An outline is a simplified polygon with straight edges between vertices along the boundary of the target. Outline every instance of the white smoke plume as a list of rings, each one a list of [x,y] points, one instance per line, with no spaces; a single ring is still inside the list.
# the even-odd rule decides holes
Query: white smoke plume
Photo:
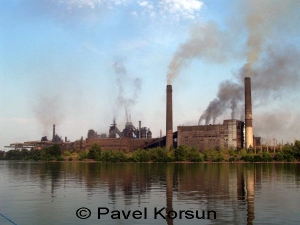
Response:
[[[114,61],[113,66],[114,70],[117,75],[118,96],[117,99],[117,111],[121,108],[123,108],[125,113],[125,117],[127,122],[131,122],[131,112],[132,108],[136,103],[137,98],[138,100],[138,93],[140,92],[141,88],[142,82],[140,78],[133,78],[127,75],[127,71],[123,63],[119,61]]]

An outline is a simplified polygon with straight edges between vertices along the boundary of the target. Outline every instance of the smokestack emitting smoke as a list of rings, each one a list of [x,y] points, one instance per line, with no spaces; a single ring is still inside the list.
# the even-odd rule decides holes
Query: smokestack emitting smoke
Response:
[[[245,147],[248,148],[252,146],[253,148],[253,133],[252,116],[252,109],[251,90],[251,80],[249,77],[245,77]]]
[[[141,121],[139,121],[139,137],[137,138],[141,138]]]
[[[118,76],[117,78],[118,92],[118,107],[124,107],[126,120],[127,122],[131,122],[131,111],[132,107],[136,104],[136,100],[141,89],[141,86],[142,82],[140,78],[132,78],[127,75],[127,72],[125,66],[120,62],[114,62],[113,65],[115,72]],[[126,87],[126,91],[128,92],[125,92],[125,86]]]
[[[53,136],[52,140],[54,141],[55,137],[55,124],[53,124]]]
[[[166,148],[168,151],[173,144],[173,122],[172,105],[172,85],[167,85],[166,94]]]
[[[244,106],[243,95],[244,77],[252,77],[252,90],[255,90],[254,94],[255,104],[262,104],[267,102],[270,97],[278,98],[281,94],[295,90],[300,83],[300,65],[298,61],[300,57],[299,42],[296,41],[299,36],[300,31],[298,23],[300,19],[300,1],[296,0],[277,1],[271,0],[252,0],[250,1],[239,1],[234,6],[235,11],[230,14],[235,16],[229,20],[235,22],[224,26],[229,30],[221,30],[215,23],[199,24],[193,26],[185,43],[181,44],[175,53],[169,65],[167,75],[168,84],[171,84],[173,80],[180,72],[183,68],[188,66],[192,59],[198,58],[203,61],[214,63],[221,63],[232,59],[244,57],[246,62],[241,67],[238,72],[234,71],[234,76],[237,80],[226,80],[221,83],[216,97],[210,103],[199,119],[198,123],[205,122],[205,124],[214,123],[227,109],[231,108],[231,119],[243,119],[245,114],[241,110]],[[272,124],[266,124],[266,120],[261,120],[260,127],[263,127],[267,131]]]

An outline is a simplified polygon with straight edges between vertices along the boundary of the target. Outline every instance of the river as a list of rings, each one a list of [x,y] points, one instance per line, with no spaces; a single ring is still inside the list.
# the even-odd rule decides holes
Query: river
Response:
[[[192,224],[300,224],[300,164],[284,163],[255,164],[203,163],[125,163],[115,164],[92,162],[36,162],[0,161],[0,224],[7,225],[15,224],[20,225],[87,224],[161,224],[171,225]]]

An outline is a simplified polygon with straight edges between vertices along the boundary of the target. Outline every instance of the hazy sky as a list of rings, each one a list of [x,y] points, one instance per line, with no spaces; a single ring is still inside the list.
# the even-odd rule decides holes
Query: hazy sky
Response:
[[[56,124],[57,134],[72,141],[87,136],[88,129],[93,129],[99,133],[107,133],[114,117],[120,130],[124,128],[126,120],[130,118],[134,125],[138,127],[138,121],[142,120],[142,125],[150,128],[154,137],[159,136],[160,128],[165,135],[165,111],[166,87],[167,81],[173,85],[173,101],[174,131],[179,124],[196,125],[201,115],[208,122],[222,123],[224,119],[243,119],[243,79],[245,75],[252,77],[253,118],[255,135],[265,138],[282,140],[291,142],[295,138],[300,139],[300,128],[299,124],[300,112],[300,62],[300,1],[296,0],[235,0],[155,0],[151,1],[135,0],[1,0],[0,5],[0,149],[11,143],[38,140],[45,135],[52,138],[52,124]]]

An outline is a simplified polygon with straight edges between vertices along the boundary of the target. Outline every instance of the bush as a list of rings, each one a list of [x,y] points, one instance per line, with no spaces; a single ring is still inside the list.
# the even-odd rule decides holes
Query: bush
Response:
[[[49,147],[45,148],[44,147],[41,151],[41,152],[40,156],[41,160],[51,161],[56,159],[61,156],[61,147],[57,144],[55,144]]]
[[[204,160],[207,161],[220,162],[224,160],[223,155],[221,153],[216,150],[206,150],[204,153]]]
[[[185,146],[182,145],[178,147],[179,148],[174,149],[174,160],[177,161],[185,161],[187,156],[188,148],[189,147]]]
[[[126,162],[127,160],[127,159],[123,151],[119,151],[115,152],[116,151],[107,150],[109,151],[105,151],[102,153],[101,160],[105,162]]]
[[[261,155],[260,153],[261,158],[261,162],[269,162],[273,161],[273,159],[269,153],[265,152],[264,151]]]
[[[194,147],[190,148],[189,148],[187,152],[187,159],[191,162],[201,162],[203,161],[203,157],[200,154],[198,150]]]
[[[212,160],[214,162],[220,162],[224,160],[224,159],[221,153],[219,153],[215,156],[214,157]]]
[[[59,156],[55,159],[58,161],[64,161],[64,158],[61,156]]]
[[[68,151],[66,151],[62,154],[65,156],[72,156],[72,154]]]
[[[236,162],[237,161],[235,157],[230,157],[228,161],[231,162]]]
[[[101,147],[97,144],[93,144],[89,150],[88,154],[88,158],[91,159],[95,159],[93,160],[100,161],[101,159]]]
[[[70,161],[74,160],[73,159],[71,155],[68,159]]]
[[[168,162],[173,161],[172,157],[169,157],[168,154],[168,150],[164,149],[166,148],[157,147],[159,148],[154,148],[150,150],[150,157],[153,162]]]
[[[141,150],[139,149],[135,151],[132,156],[132,161],[137,162],[149,162],[150,160],[150,153],[148,151],[144,150]]]
[[[78,155],[78,160],[80,161],[84,160],[88,158],[88,153],[84,151],[83,152],[79,152]]]

